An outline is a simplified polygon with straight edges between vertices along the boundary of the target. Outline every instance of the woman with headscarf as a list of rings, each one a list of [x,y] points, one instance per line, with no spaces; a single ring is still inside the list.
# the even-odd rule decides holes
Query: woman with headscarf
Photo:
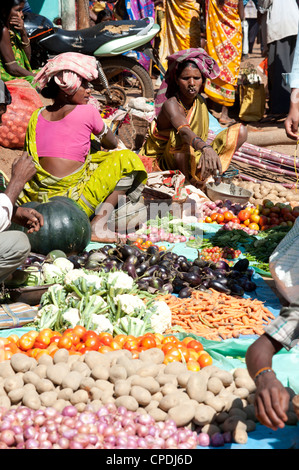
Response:
[[[63,53],[50,60],[36,76],[36,80],[44,97],[53,99],[53,104],[36,110],[32,115],[28,127],[25,142],[25,148],[35,161],[37,173],[26,185],[20,199],[22,203],[30,201],[42,201],[45,194],[49,197],[58,196],[66,196],[76,201],[89,217],[93,217],[91,224],[93,241],[116,241],[116,235],[108,229],[107,222],[120,197],[126,195],[133,201],[137,201],[141,194],[147,175],[140,158],[133,152],[126,149],[118,150],[118,140],[103,121],[97,108],[90,103],[90,93],[89,82],[97,78],[98,72],[95,58],[77,53]],[[102,147],[111,151],[99,151],[99,138]]]
[[[207,142],[209,127],[209,116],[206,104],[200,93],[205,78],[215,79],[219,73],[219,66],[202,48],[181,51],[168,57],[168,69],[163,82],[155,100],[156,118],[151,125],[148,136],[140,152],[141,156],[153,158],[153,171],[158,169],[165,170],[180,170],[189,182],[195,185],[202,185],[209,176],[226,171],[235,152],[245,141],[247,137],[247,128],[241,124],[237,124],[222,131],[217,135],[211,144]]]

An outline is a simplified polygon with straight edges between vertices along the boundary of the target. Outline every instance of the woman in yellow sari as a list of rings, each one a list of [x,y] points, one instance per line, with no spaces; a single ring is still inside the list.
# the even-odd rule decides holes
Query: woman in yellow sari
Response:
[[[156,119],[152,122],[148,136],[140,152],[141,156],[152,158],[153,162],[152,170],[180,170],[185,176],[187,181],[197,186],[202,186],[209,176],[226,171],[236,150],[247,140],[247,128],[241,124],[236,124],[220,132],[211,143],[208,143],[209,120],[208,109],[203,98],[199,94],[202,88],[204,78],[215,79],[219,72],[219,66],[202,48],[181,51],[168,57],[168,69],[155,101],[156,113]]]
[[[204,90],[205,94],[213,101],[222,106],[221,115],[219,119],[220,123],[226,125],[230,124],[234,122],[228,115],[228,108],[234,105],[235,99],[235,89],[237,82],[242,56],[242,27],[241,22],[244,18],[244,9],[243,0],[206,0],[206,52],[216,61],[220,68],[220,73],[216,79],[211,79],[207,78]]]
[[[90,90],[88,82],[96,79],[98,75],[96,59],[79,53],[65,53],[50,59],[36,77],[44,98],[53,98],[53,104],[36,110],[32,115],[28,127],[25,142],[25,149],[33,158],[37,173],[25,186],[18,201],[22,204],[31,201],[43,202],[45,197],[62,196],[70,197],[91,217],[92,241],[116,242],[118,235],[108,228],[108,222],[114,208],[120,202],[119,198],[126,202],[126,196],[133,203],[138,201],[147,178],[147,174],[139,157],[133,152],[126,149],[118,150],[118,140],[103,121],[98,110],[90,102]],[[102,151],[95,137],[101,140],[101,145],[109,151]]]

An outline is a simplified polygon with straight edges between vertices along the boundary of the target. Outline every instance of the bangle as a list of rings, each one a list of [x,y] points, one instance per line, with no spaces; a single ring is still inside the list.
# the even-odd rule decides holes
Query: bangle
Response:
[[[29,42],[23,42],[22,40],[22,44],[25,48],[26,47],[30,46],[30,40],[27,41]]]
[[[261,375],[267,372],[271,372],[275,373],[273,369],[270,367],[265,367],[257,371],[257,373],[255,375],[253,380],[256,381],[257,378]]]
[[[184,127],[189,127],[190,129],[190,125],[188,124],[182,124],[184,125],[180,125],[177,129],[177,132],[176,133],[178,134],[180,130]]]
[[[211,146],[207,144],[205,145],[200,149],[201,151],[208,147],[209,147]]]
[[[16,63],[16,60],[3,64],[6,65],[10,65]]]

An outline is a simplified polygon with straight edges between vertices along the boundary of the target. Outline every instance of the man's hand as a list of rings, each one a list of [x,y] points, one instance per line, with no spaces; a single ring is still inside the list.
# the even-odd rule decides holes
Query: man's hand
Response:
[[[26,182],[30,180],[35,174],[36,173],[36,169],[33,160],[31,156],[29,156],[27,152],[23,152],[22,156],[18,159],[15,160],[12,165],[12,169],[11,174],[12,172],[11,180],[20,180],[22,181],[22,185],[24,186]]]
[[[288,418],[286,412],[289,406],[290,396],[285,388],[277,378],[273,372],[267,372],[257,377],[257,388],[255,394],[255,410],[256,416],[260,422],[262,424],[274,430],[278,428],[283,428]]]
[[[285,128],[287,136],[291,139],[295,140],[299,139],[298,127],[299,123],[299,90],[297,89],[293,89],[291,93],[290,106],[288,115],[284,123]]]
[[[28,228],[27,233],[37,232],[43,226],[44,220],[42,215],[33,208],[24,207],[20,206],[21,207],[15,207],[13,212],[12,221],[24,227]]]
[[[216,175],[218,170],[220,175],[221,173],[222,175],[222,167],[219,155],[216,153],[212,147],[208,146],[203,149],[197,168],[200,171],[201,177],[204,181],[206,179],[211,175]]]

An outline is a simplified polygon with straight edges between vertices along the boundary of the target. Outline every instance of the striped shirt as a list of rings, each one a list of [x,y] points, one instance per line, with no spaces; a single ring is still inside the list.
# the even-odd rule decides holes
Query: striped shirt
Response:
[[[271,322],[271,324],[264,329],[266,333],[280,343],[286,350],[290,350],[295,346],[299,344],[299,298],[289,305],[282,308],[279,315],[276,319]]]

